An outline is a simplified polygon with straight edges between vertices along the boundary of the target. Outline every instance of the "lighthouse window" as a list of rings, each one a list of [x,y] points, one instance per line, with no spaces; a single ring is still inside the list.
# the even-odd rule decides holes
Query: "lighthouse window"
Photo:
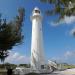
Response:
[[[44,65],[41,65],[41,69],[44,69]]]
[[[40,13],[40,11],[39,10],[35,10],[35,13]]]

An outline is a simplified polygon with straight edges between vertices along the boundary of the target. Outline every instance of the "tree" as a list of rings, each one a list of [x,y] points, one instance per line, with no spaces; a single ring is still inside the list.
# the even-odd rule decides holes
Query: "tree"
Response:
[[[58,21],[63,18],[65,17],[63,16],[75,16],[75,0],[40,0],[41,2],[48,3],[53,5],[53,9],[49,10],[46,11],[46,14],[49,15],[54,15],[58,14],[59,16]]]
[[[20,15],[16,16],[15,20],[8,23],[6,20],[7,19],[1,19],[1,14],[0,17],[0,58],[2,62],[6,59],[5,58],[9,55],[9,49],[10,51],[13,47],[14,46],[15,46],[21,43],[23,38],[22,31],[22,24],[24,17],[24,8],[19,8],[21,9],[18,9],[19,14]]]
[[[19,64],[19,66],[24,66],[22,67],[30,68],[30,64]]]
[[[75,15],[75,0],[39,0],[43,3],[47,3],[52,5],[52,6],[49,10],[45,11],[47,16],[56,15],[57,15],[59,16],[55,19],[54,24],[60,24],[62,20],[63,22],[66,17],[67,17],[71,19],[73,17],[74,19]],[[74,28],[70,31],[72,36],[75,37],[75,28]],[[58,18],[58,19],[57,20],[57,18]]]
[[[12,64],[7,62],[8,63],[1,64],[5,67],[4,68],[8,69],[9,68],[15,69],[17,66],[16,64]]]

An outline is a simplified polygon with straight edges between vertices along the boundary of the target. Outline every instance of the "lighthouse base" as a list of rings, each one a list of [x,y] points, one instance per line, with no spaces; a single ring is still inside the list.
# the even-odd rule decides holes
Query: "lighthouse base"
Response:
[[[41,65],[41,69],[35,69],[35,70],[31,68],[31,72],[34,73],[46,74],[53,72],[52,71],[52,69],[51,68],[47,68],[47,66],[45,65]]]
[[[44,74],[48,74],[52,72],[52,70],[48,69],[42,69],[40,70],[32,70],[29,72],[34,73]]]

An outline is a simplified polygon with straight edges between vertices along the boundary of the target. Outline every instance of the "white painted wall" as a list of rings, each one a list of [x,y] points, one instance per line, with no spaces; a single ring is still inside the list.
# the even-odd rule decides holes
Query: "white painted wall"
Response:
[[[35,8],[33,11],[33,13],[31,17],[32,25],[32,33],[31,46],[31,68],[34,70],[38,70],[36,69],[40,70],[41,69],[41,65],[42,65],[46,64],[44,62],[44,57],[43,44],[43,40],[42,27],[42,18],[41,14],[37,13],[35,13],[35,11],[36,9],[39,10],[38,8]]]

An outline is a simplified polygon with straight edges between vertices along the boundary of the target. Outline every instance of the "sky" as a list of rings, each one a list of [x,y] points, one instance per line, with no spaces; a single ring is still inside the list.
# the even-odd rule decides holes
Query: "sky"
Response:
[[[30,19],[31,14],[32,16],[32,10],[36,7],[38,7],[41,11],[43,18],[43,36],[44,46],[44,50],[46,62],[49,60],[56,60],[58,62],[67,62],[65,63],[75,64],[75,37],[72,36],[72,35],[75,30],[74,22],[75,20],[75,16],[71,16],[71,17],[64,16],[64,19],[59,22],[60,23],[56,23],[52,22],[56,19],[57,19],[57,15],[53,16],[46,16],[45,14],[45,10],[50,9],[53,7],[47,3],[48,4],[42,3],[38,0],[0,0],[0,13],[2,13],[2,18],[6,18],[8,22],[9,21],[15,20],[14,19],[14,18],[18,13],[17,9],[20,7],[24,7],[25,9],[25,19],[24,19],[22,31],[24,35],[23,43],[22,44],[18,46],[14,46],[12,50],[10,52],[8,58],[4,61],[6,62],[18,64],[23,63],[30,63],[31,47],[31,35],[32,25]]]

